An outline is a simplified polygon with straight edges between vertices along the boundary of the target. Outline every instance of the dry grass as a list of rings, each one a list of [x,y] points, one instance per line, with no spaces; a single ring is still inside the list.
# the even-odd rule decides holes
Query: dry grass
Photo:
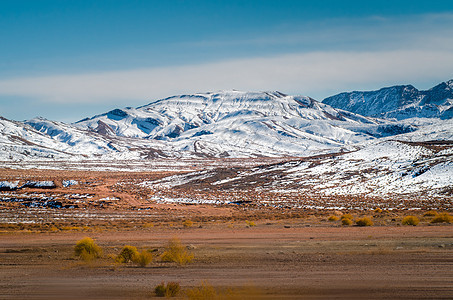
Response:
[[[191,300],[203,300],[214,299],[218,299],[219,297],[216,290],[215,289],[210,283],[206,281],[202,281],[200,285],[190,289],[186,291],[186,293],[187,297]]]
[[[252,227],[256,226],[255,222],[253,221],[246,220],[245,223],[246,221],[247,226]]]
[[[200,285],[192,288],[186,291],[187,299],[194,300],[203,300],[214,299],[231,300],[254,299],[263,299],[263,293],[259,290],[252,286],[248,286],[239,288],[217,289],[213,287],[210,283],[206,281],[202,281]]]
[[[353,223],[352,219],[346,218],[342,218],[341,220],[341,224],[344,226],[349,226],[353,224]]]
[[[426,212],[422,215],[425,217],[430,217],[437,216],[438,214],[438,212],[433,210],[431,210]]]
[[[407,216],[402,219],[402,225],[408,225],[415,226],[419,224],[419,219],[417,217],[413,216]]]
[[[162,261],[171,262],[175,262],[180,265],[184,265],[188,263],[192,262],[193,258],[194,258],[193,254],[189,253],[186,248],[182,245],[180,240],[177,238],[172,238],[174,239],[170,240],[168,244],[164,253],[163,253],[161,257]]]
[[[88,237],[85,237],[77,242],[74,248],[74,250],[75,256],[80,258],[85,261],[92,261],[102,256],[102,250],[94,241],[94,240]]]
[[[333,215],[332,215],[328,217],[328,221],[335,222],[333,221],[338,221],[339,219],[337,216]]]
[[[162,283],[155,287],[154,291],[157,297],[176,297],[180,292],[181,291],[180,284],[176,282],[168,282],[166,286],[164,282],[162,282]]]
[[[372,218],[367,217],[363,217],[363,218],[356,219],[355,222],[357,226],[372,226],[373,224],[373,223],[371,219]]]
[[[151,263],[153,259],[152,253],[148,252],[150,251],[143,250],[143,251],[137,254],[134,259],[134,263],[135,263],[142,267],[145,267]]]
[[[136,247],[128,245],[127,245],[125,246],[124,246],[120,253],[116,258],[116,262],[121,263],[127,263],[132,262],[136,260],[136,258],[139,254]]]
[[[431,223],[452,223],[453,221],[453,216],[452,216],[447,213],[441,213],[434,217],[430,222]]]
[[[183,223],[183,225],[185,228],[189,228],[193,226],[194,225],[193,221],[189,220],[185,220]]]

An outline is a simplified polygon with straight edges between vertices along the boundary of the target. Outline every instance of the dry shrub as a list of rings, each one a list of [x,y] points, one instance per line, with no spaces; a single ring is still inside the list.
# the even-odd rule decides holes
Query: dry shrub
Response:
[[[200,285],[191,289],[187,290],[186,295],[187,293],[187,297],[191,300],[206,300],[219,298],[219,296],[216,291],[214,287],[206,281],[202,281]]]
[[[328,221],[334,222],[332,221],[337,221],[340,219],[337,217],[338,216],[332,215],[328,217]]]
[[[187,228],[188,228],[192,227],[194,223],[190,220],[186,220],[183,222],[183,226]]]
[[[354,217],[350,214],[344,214],[341,216],[341,220],[345,219],[349,219],[352,220],[353,218]]]
[[[419,219],[417,217],[413,216],[407,216],[402,219],[402,225],[409,225],[414,226],[418,225],[419,221]]]
[[[137,264],[142,267],[145,267],[152,262],[153,258],[152,253],[148,252],[150,251],[143,250],[142,252],[138,253],[135,257],[133,261]]]
[[[373,211],[377,213],[382,213],[382,209],[378,207]]]
[[[176,282],[168,282],[166,286],[164,282],[161,283],[161,284],[155,287],[154,291],[157,297],[175,297],[180,293],[181,287],[180,289],[180,284]]]
[[[453,221],[453,216],[451,216],[447,213],[440,213],[429,222],[432,223],[452,223]]]
[[[125,246],[124,246],[120,253],[116,258],[116,261],[120,263],[127,263],[132,262],[136,260],[136,258],[139,254],[136,247],[128,245],[127,245]]]
[[[425,212],[423,216],[426,217],[433,217],[438,215],[438,212],[433,210],[432,210]]]
[[[368,217],[365,217],[355,220],[357,226],[372,226],[373,224],[372,220]]]
[[[342,225],[347,226],[349,226],[353,224],[353,223],[352,219],[346,218],[342,218],[341,221]]]
[[[187,297],[192,300],[204,300],[213,299],[232,300],[255,299],[264,299],[262,291],[252,286],[247,286],[239,288],[232,288],[217,290],[207,281],[202,281],[200,285],[186,291]]]
[[[80,258],[85,261],[91,261],[102,256],[102,249],[90,238],[89,237],[85,237],[77,242],[74,248],[74,250],[75,256]]]
[[[142,227],[148,229],[149,228],[153,228],[154,226],[154,224],[150,222],[146,222],[148,223],[145,223],[141,226],[144,226]]]
[[[246,221],[247,226],[252,227],[256,226],[255,222],[253,221],[246,220],[245,223]]]
[[[162,255],[161,257],[162,261],[172,262],[176,262],[180,265],[184,265],[188,263],[192,262],[193,258],[194,258],[193,254],[189,253],[186,248],[182,245],[180,240],[177,238],[172,238],[174,239],[170,240],[167,246],[165,251]]]

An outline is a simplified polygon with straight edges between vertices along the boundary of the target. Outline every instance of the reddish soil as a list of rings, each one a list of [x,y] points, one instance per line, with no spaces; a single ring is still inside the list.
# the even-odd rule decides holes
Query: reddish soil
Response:
[[[161,282],[177,281],[185,291],[205,280],[217,288],[251,286],[258,291],[261,299],[322,299],[343,298],[392,299],[453,299],[453,235],[452,226],[389,227],[300,227],[296,219],[270,222],[258,222],[256,227],[247,228],[244,223],[197,223],[192,228],[156,226],[146,229],[125,231],[117,230],[87,233],[73,232],[39,233],[9,233],[1,235],[0,253],[1,271],[0,283],[1,299],[146,299],[154,297],[153,288]],[[193,263],[182,267],[159,261],[159,256],[169,238],[177,235],[191,250],[196,257]],[[154,262],[147,267],[141,268],[131,265],[117,265],[108,255],[118,254],[123,245],[133,245],[141,249],[155,249]],[[93,237],[104,250],[104,258],[90,264],[74,259],[73,248],[75,242],[87,235]]]
[[[371,299],[453,299],[453,224],[430,225],[431,216],[423,216],[427,209],[407,211],[409,207],[399,210],[378,211],[361,209],[342,211],[260,206],[256,199],[270,198],[275,195],[243,192],[194,190],[191,186],[167,191],[167,196],[182,197],[226,197],[232,201],[250,198],[255,199],[242,205],[199,205],[159,204],[149,199],[156,191],[139,187],[135,184],[146,180],[154,180],[174,173],[142,172],[137,173],[111,172],[16,170],[0,169],[0,181],[54,181],[58,187],[51,189],[24,188],[0,193],[0,299],[147,299],[155,297],[153,288],[162,282],[177,281],[182,287],[181,299],[187,290],[206,280],[219,291],[231,288],[241,294],[236,299],[302,299],[330,299],[334,298]],[[185,266],[162,262],[160,257],[168,240],[176,236],[194,253],[194,262]],[[113,260],[125,244],[153,251],[154,259],[152,264],[142,269],[132,264],[120,265]],[[76,242],[87,235],[94,238],[104,251],[102,258],[87,264],[75,257],[73,249]],[[355,217],[370,216],[375,224],[371,227],[342,227],[340,221],[326,221],[329,215],[340,215],[347,212]],[[401,219],[407,215],[416,215],[420,220],[419,226],[401,226]],[[78,180],[78,185],[63,188],[61,180]],[[49,198],[68,208],[52,208],[47,205]],[[183,220],[192,220],[195,224],[188,229],[183,226]],[[340,199],[365,204],[364,199]]]

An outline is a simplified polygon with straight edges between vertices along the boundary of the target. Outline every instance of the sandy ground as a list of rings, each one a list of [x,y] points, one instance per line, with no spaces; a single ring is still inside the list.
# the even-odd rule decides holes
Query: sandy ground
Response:
[[[307,227],[296,220],[258,221],[256,226],[247,228],[243,222],[216,222],[196,223],[190,228],[157,226],[145,229],[124,231],[110,230],[99,232],[57,232],[53,233],[13,232],[0,234],[0,299],[148,299],[154,297],[153,289],[158,283],[172,281],[179,282],[183,290],[199,285],[204,279],[219,290],[223,287],[237,288],[247,286],[258,292],[259,298],[270,299],[441,299],[453,299],[453,225],[434,226],[340,227]],[[140,249],[154,249],[154,263],[144,268],[128,265],[119,265],[107,256],[117,254],[125,244],[133,245]],[[174,264],[161,262],[159,256],[168,240],[176,235],[195,255],[195,262],[181,267]],[[74,258],[73,247],[76,241],[88,235],[95,239],[104,250],[104,258],[88,264]],[[244,294],[244,299],[251,298]]]

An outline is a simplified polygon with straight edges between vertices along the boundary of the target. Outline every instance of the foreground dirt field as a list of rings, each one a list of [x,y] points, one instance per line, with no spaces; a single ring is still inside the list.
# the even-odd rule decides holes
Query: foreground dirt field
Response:
[[[297,220],[257,222],[257,226],[247,227],[244,222],[214,222],[196,223],[190,229],[179,226],[156,226],[138,230],[110,230],[95,232],[11,232],[0,234],[0,299],[147,299],[155,297],[153,290],[158,283],[173,281],[180,283],[183,292],[205,280],[218,289],[248,287],[240,298],[247,299],[253,295],[260,299],[332,299],[336,298],[369,299],[453,299],[453,227],[449,225],[412,227],[308,227]],[[194,262],[185,266],[161,262],[159,256],[168,240],[175,236],[179,237],[184,244],[188,245],[195,257]],[[145,268],[129,265],[118,265],[109,257],[117,254],[126,243],[141,249],[154,249],[154,262]],[[85,236],[92,236],[104,250],[103,258],[91,263],[85,263],[74,258],[73,249],[75,242]]]
[[[453,299],[453,228],[451,216],[445,223],[430,223],[438,213],[452,213],[450,200],[434,201],[406,198],[403,206],[388,205],[392,200],[371,199],[360,197],[318,197],[297,193],[293,195],[253,190],[242,186],[233,189],[207,188],[203,185],[189,184],[173,189],[154,189],[144,183],[180,172],[108,172],[0,169],[0,180],[3,184],[0,194],[0,299],[155,299],[154,287],[163,282],[178,282],[182,288],[179,299],[187,299],[187,292],[203,283],[213,287],[220,296],[216,299]],[[194,262],[184,266],[162,261],[161,257],[169,240],[176,236],[194,256]],[[153,253],[153,262],[146,267],[116,263],[115,258],[126,244]],[[102,257],[92,262],[85,262],[74,256],[74,244],[84,237],[92,237],[104,251]],[[367,216],[373,223],[371,227],[343,226],[339,216],[349,213],[354,221]],[[420,220],[419,226],[402,226],[402,219],[411,214]],[[200,204],[172,201],[190,198]],[[347,205],[328,209],[318,207],[337,206],[339,202]],[[305,202],[310,208],[293,205]],[[272,201],[279,205],[264,205]]]

